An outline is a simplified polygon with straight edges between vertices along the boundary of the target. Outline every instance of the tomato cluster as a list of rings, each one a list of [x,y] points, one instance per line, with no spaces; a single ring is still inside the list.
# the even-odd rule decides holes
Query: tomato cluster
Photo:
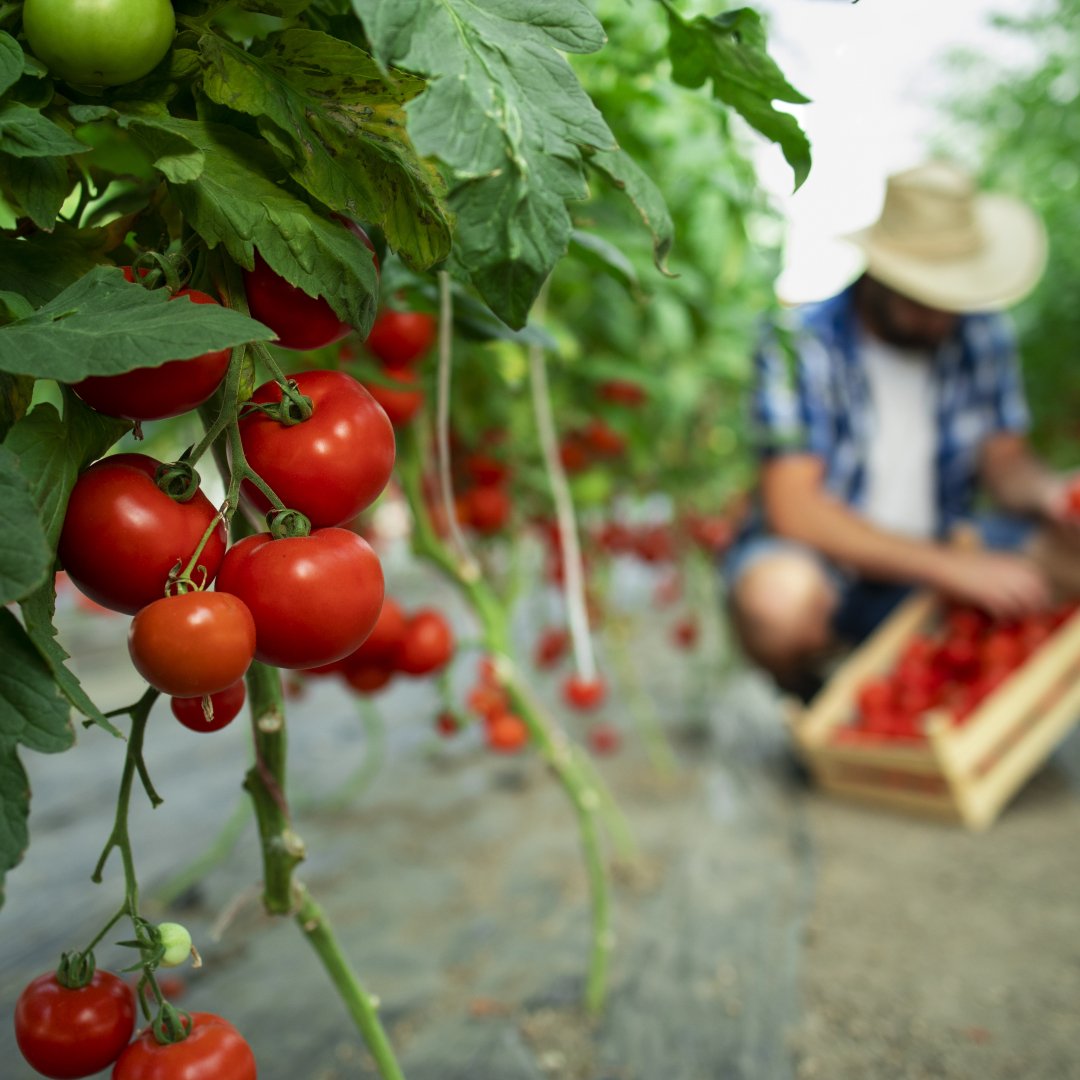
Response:
[[[949,608],[937,633],[913,636],[892,671],[859,687],[853,724],[836,731],[839,739],[879,738],[917,740],[925,736],[922,724],[923,715],[932,709],[944,712],[957,725],[965,723],[979,705],[1011,675],[1076,608],[1071,604],[1013,622],[994,621],[982,611],[961,605]]]
[[[465,456],[459,469],[460,477],[457,486],[456,512],[460,523],[483,536],[491,536],[502,532],[509,524],[512,511],[512,501],[508,485],[511,475],[511,469],[502,459],[483,449],[478,449]]]
[[[512,754],[523,750],[529,742],[529,731],[525,722],[513,709],[510,698],[499,679],[494,665],[489,658],[485,657],[480,660],[477,681],[467,696],[467,704],[470,710],[479,717],[483,725],[485,742],[496,753]]]

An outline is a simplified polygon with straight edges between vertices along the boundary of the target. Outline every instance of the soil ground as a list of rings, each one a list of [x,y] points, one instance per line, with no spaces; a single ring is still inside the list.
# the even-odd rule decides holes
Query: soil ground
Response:
[[[290,792],[309,855],[300,875],[325,907],[366,986],[375,993],[408,1080],[1080,1080],[1080,736],[1075,732],[987,833],[979,834],[834,801],[797,778],[773,693],[751,672],[714,672],[715,634],[692,662],[670,651],[657,620],[642,620],[632,659],[677,751],[678,771],[666,780],[650,764],[617,696],[604,716],[628,727],[624,751],[599,763],[638,841],[639,858],[616,871],[613,899],[616,936],[607,1009],[593,1022],[580,1009],[588,943],[587,891],[570,804],[544,768],[531,758],[493,759],[471,731],[446,744],[430,734],[438,698],[429,683],[398,683],[379,699],[385,759],[349,804],[334,802],[344,785],[359,786],[378,746],[342,689],[320,682],[290,712]],[[239,804],[248,751],[242,724],[211,737],[189,734],[160,707],[152,719],[146,760],[166,804],[152,812],[137,791],[132,826],[146,915],[183,921],[193,932],[205,966],[184,972],[183,1008],[221,1012],[236,1023],[256,1049],[261,1080],[366,1080],[377,1075],[314,955],[290,921],[268,918],[258,905],[259,860],[250,820],[227,857],[165,906],[176,873],[203,852]],[[33,786],[30,851],[10,876],[0,923],[0,1077],[32,1079],[14,1045],[10,1012],[24,983],[92,935],[120,903],[120,877],[115,857],[100,887],[88,878],[111,825],[122,752],[110,737],[92,730],[66,755],[24,755]],[[86,687],[105,708],[133,700],[141,690],[123,649],[127,619],[89,616],[68,606],[61,611],[64,638]],[[106,944],[98,954],[103,967],[126,964],[125,950]]]

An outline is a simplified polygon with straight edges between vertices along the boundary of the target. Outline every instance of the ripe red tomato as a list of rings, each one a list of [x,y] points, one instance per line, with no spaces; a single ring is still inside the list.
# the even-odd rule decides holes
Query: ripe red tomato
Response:
[[[512,713],[504,712],[492,715],[485,723],[485,735],[488,746],[494,751],[502,753],[516,753],[525,747],[529,740],[528,728],[520,717]]]
[[[397,656],[397,665],[401,671],[414,676],[427,675],[443,668],[452,657],[455,643],[451,628],[442,614],[434,609],[420,609],[409,618],[404,638]]]
[[[364,344],[367,350],[388,368],[402,368],[421,358],[433,346],[437,331],[437,321],[433,316],[425,313],[386,309],[376,317],[370,333]]]
[[[137,670],[150,684],[163,693],[182,698],[197,697],[224,691],[244,675],[255,653],[256,627],[250,609],[236,597],[226,592],[190,592],[158,600],[137,612],[129,628],[128,642],[130,655]]]
[[[411,421],[424,403],[425,397],[423,389],[408,389],[418,383],[418,376],[409,369],[393,372],[387,371],[383,373],[385,378],[394,384],[390,386],[372,381],[364,385],[374,399],[383,409],[394,427],[401,426]]]
[[[563,682],[563,696],[567,704],[579,710],[590,710],[599,706],[604,700],[606,696],[606,685],[603,679],[598,676],[590,680],[576,674],[572,674]]]
[[[613,379],[600,384],[599,394],[602,399],[610,403],[634,407],[644,404],[647,399],[647,394],[644,388],[637,383],[627,380]]]
[[[1066,505],[1069,516],[1074,517],[1080,517],[1080,475],[1072,479],[1066,490]]]
[[[544,669],[552,667],[565,655],[570,641],[569,634],[566,630],[557,628],[546,628],[541,634],[536,644],[534,652],[534,663],[537,668]]]
[[[29,983],[20,995],[15,1007],[14,1024],[17,1044],[26,1061],[39,1073],[55,1080],[73,1080],[93,1075],[115,1062],[130,1040],[135,1024],[135,999],[131,989],[119,976],[97,969],[86,987],[70,989],[60,984],[54,972],[42,974]]]
[[[458,719],[452,711],[444,709],[437,715],[435,723],[436,728],[439,734],[446,737],[452,736],[458,732],[462,726]]]
[[[472,487],[462,494],[462,521],[478,533],[487,536],[498,533],[506,527],[511,517],[512,503],[509,493],[503,488],[498,486]]]
[[[240,679],[223,690],[210,695],[212,718],[208,721],[203,708],[203,697],[171,697],[171,710],[178,721],[184,726],[196,732],[205,733],[220,730],[232,722],[240,712],[246,699],[246,689],[244,680]]]
[[[354,329],[340,319],[325,298],[311,296],[276,273],[256,250],[253,269],[242,271],[250,314],[276,333],[278,345],[284,348],[300,350],[318,349],[340,340]],[[364,230],[353,222],[339,218],[373,253],[375,248]]]
[[[464,470],[476,486],[484,487],[501,485],[510,477],[510,469],[506,463],[482,451],[477,451],[468,455],[464,463]]]
[[[353,663],[385,667],[392,672],[397,667],[397,657],[405,638],[407,627],[407,618],[401,607],[391,597],[386,597],[372,630],[361,646],[341,662],[346,667]]]
[[[256,1060],[249,1044],[231,1023],[214,1014],[197,1012],[191,1014],[191,1026],[186,1038],[177,1043],[159,1044],[148,1027],[127,1048],[116,1063],[111,1080],[232,1080],[256,1080]]]
[[[159,462],[142,454],[120,454],[99,460],[80,475],[70,496],[57,551],[69,578],[90,598],[105,607],[130,614],[163,596],[169,574],[178,562],[186,564],[215,515],[214,507],[200,490],[187,503],[178,503],[158,488],[153,479]],[[207,570],[207,581],[213,580],[226,550],[226,528],[222,522],[207,542],[199,562]]]
[[[74,393],[95,410],[106,415],[133,420],[152,420],[180,415],[197,407],[209,399],[225,377],[231,354],[228,348],[189,359],[169,361],[159,366],[138,368],[115,376],[91,376],[71,386]],[[196,304],[218,304],[216,300],[201,291],[181,288],[171,299],[188,296]],[[129,267],[124,269],[129,281],[134,279]]]
[[[698,642],[700,631],[699,623],[694,616],[686,616],[675,624],[672,631],[672,638],[675,645],[684,650],[692,650]]]
[[[576,474],[587,468],[590,462],[589,451],[581,439],[575,436],[568,435],[562,439],[559,449],[560,460],[565,471],[569,474]]]
[[[287,506],[308,516],[314,529],[339,525],[352,519],[381,493],[391,476],[395,454],[394,432],[387,416],[361,384],[344,372],[317,369],[294,376],[299,392],[312,400],[313,410],[310,418],[292,425],[283,424],[260,412],[249,413],[239,421],[240,436],[249,465],[261,476]],[[272,380],[257,388],[250,401],[262,404],[275,404],[283,398],[280,385]],[[246,484],[244,493],[264,512],[271,508],[263,495]]]
[[[587,444],[595,453],[603,456],[614,457],[620,456],[626,450],[626,437],[612,428],[602,419],[596,418],[588,424],[583,434]]]
[[[343,678],[350,687],[360,693],[369,694],[383,688],[391,681],[394,673],[392,669],[373,665],[358,665],[345,665],[342,670]]]
[[[587,736],[588,744],[596,755],[610,755],[616,753],[621,745],[621,735],[618,729],[610,724],[599,723],[592,726],[589,730]]]
[[[332,663],[355,651],[373,629],[383,603],[384,586],[382,568],[373,550],[362,538],[345,529],[324,528],[303,537],[272,539],[268,532],[248,537],[231,546],[222,564],[216,586],[219,593],[230,593],[242,599],[253,615],[256,629],[256,658],[267,664],[287,668],[308,668]]]
[[[469,709],[484,719],[490,721],[494,716],[509,710],[509,700],[505,692],[496,686],[483,683],[472,688],[466,700]]]

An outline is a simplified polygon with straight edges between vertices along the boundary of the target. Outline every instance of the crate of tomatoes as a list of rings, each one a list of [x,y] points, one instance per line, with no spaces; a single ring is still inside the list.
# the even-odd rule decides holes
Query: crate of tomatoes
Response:
[[[791,733],[820,787],[830,792],[902,810],[923,813],[978,829],[986,828],[1080,718],[1080,608],[1074,603],[1012,623],[995,622],[977,610],[952,604],[924,591],[909,597],[872,637],[842,664],[807,708],[791,709]]]

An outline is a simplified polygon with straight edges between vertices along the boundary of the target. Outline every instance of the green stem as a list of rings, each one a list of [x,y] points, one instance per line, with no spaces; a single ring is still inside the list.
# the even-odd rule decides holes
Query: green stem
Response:
[[[297,888],[298,907],[295,914],[296,922],[319,957],[359,1029],[383,1080],[404,1080],[403,1076],[377,1012],[378,1000],[367,992],[344,960],[335,934],[324,912],[302,885]]]
[[[257,356],[269,370],[272,376],[280,386],[284,397],[288,397],[298,411],[302,420],[310,417],[313,410],[311,400],[302,395],[277,362],[265,344],[258,342],[251,345]]]
[[[186,458],[189,464],[195,464],[236,419],[237,401],[246,358],[247,346],[243,345],[233,349],[221,394],[221,406],[217,415],[206,430],[204,436]]]

